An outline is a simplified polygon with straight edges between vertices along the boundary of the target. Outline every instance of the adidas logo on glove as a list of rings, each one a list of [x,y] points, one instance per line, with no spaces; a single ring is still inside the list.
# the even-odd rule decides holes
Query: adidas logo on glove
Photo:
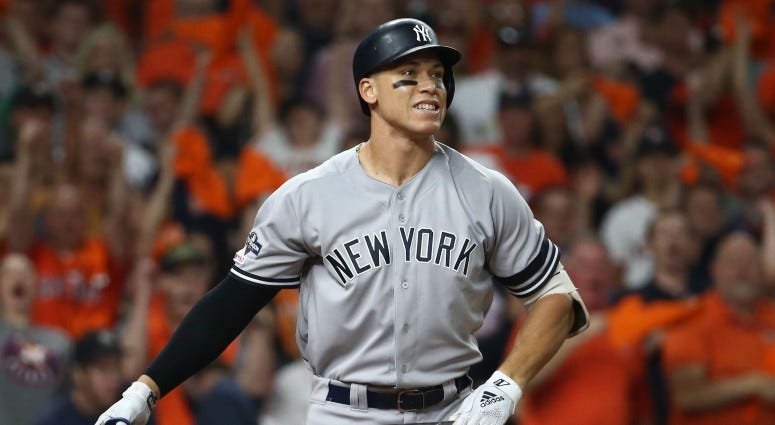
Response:
[[[505,400],[504,396],[499,396],[493,393],[486,391],[484,391],[482,397],[480,401],[480,407],[484,407],[491,404],[501,401]]]

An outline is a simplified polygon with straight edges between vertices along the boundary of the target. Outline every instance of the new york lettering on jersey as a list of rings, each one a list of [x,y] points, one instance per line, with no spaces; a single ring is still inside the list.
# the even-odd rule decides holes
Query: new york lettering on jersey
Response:
[[[469,262],[472,252],[479,246],[469,238],[460,237],[450,232],[421,227],[401,227],[397,228],[402,242],[400,246],[402,253],[397,257],[406,262],[430,263],[453,270],[468,277],[469,271]],[[325,256],[326,263],[341,285],[346,286],[354,277],[390,264],[392,258],[396,258],[391,252],[392,248],[388,241],[387,230],[381,230],[380,232],[351,239],[333,250]]]

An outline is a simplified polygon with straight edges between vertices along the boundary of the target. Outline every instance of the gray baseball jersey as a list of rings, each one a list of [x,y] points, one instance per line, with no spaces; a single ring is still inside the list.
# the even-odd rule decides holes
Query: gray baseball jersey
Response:
[[[511,182],[501,174],[480,165],[441,143],[423,169],[398,189],[368,176],[359,164],[356,147],[340,153],[313,170],[294,177],[270,196],[260,208],[244,249],[236,252],[230,275],[250,283],[300,288],[300,310],[297,327],[297,340],[302,354],[316,375],[335,380],[401,388],[425,387],[459,377],[482,358],[473,334],[482,323],[493,296],[492,276],[498,277],[515,296],[525,299],[541,293],[559,265],[559,249],[545,237],[543,228]]]

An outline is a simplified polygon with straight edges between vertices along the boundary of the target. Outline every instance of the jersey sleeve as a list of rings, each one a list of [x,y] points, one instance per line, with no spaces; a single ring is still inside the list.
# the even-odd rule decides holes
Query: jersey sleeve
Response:
[[[292,193],[287,184],[268,197],[259,210],[243,247],[235,253],[230,274],[238,279],[256,284],[284,287],[297,287],[300,283],[302,268],[310,255],[306,247],[302,233],[303,229],[299,219],[299,215],[294,206]]]
[[[557,270],[560,254],[558,247],[545,236],[543,226],[534,217],[532,212],[524,199],[510,181],[500,173],[493,172],[493,194],[490,207],[494,226],[494,243],[489,254],[488,265],[490,272],[514,295],[522,299],[527,299],[541,293]]]

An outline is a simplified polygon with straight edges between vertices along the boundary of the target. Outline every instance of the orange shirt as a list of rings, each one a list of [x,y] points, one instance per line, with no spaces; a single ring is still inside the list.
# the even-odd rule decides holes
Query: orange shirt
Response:
[[[738,109],[731,95],[723,95],[707,109],[705,116],[708,127],[708,143],[730,149],[740,149],[746,139],[745,129]],[[669,109],[674,112],[667,115],[667,120],[671,134],[683,149],[687,146],[687,123],[686,116],[683,112],[688,92],[684,83],[679,83],[671,93]]]
[[[299,291],[296,289],[284,289],[279,291],[272,301],[276,314],[276,329],[279,341],[286,355],[292,358],[297,358],[300,354],[296,340],[296,321],[298,312],[299,296]]]
[[[662,330],[680,323],[692,317],[698,313],[700,306],[694,299],[675,301],[656,301],[647,303],[638,295],[628,295],[607,311],[606,316],[608,333],[612,343],[618,346],[627,347],[642,343],[649,334],[658,330]]]
[[[736,20],[739,13],[748,21],[753,41],[753,52],[756,57],[761,57],[773,54],[773,37],[775,33],[772,28],[771,20],[773,15],[772,11],[773,5],[773,0],[724,0],[721,5],[718,12],[718,21],[721,32],[725,40],[730,43],[737,39],[737,35]]]
[[[501,145],[488,145],[465,149],[464,153],[481,162],[486,166],[491,166],[505,174],[517,187],[526,199],[530,199],[533,195],[553,186],[564,186],[568,184],[569,180],[568,174],[563,164],[552,154],[539,149],[533,149],[526,155],[517,157],[511,154]]]
[[[696,317],[667,334],[663,344],[663,364],[668,375],[673,371],[684,366],[700,364],[704,366],[709,380],[719,380],[739,376],[751,372],[768,370],[768,364],[775,349],[775,305],[770,301],[762,301],[755,311],[754,323],[743,323],[734,317],[716,291],[710,291],[702,298],[702,311]],[[670,418],[673,425],[768,425],[775,424],[775,405],[766,404],[755,398],[749,399],[704,412],[686,413],[673,407]]]
[[[185,181],[188,192],[191,196],[194,207],[199,212],[204,212],[222,218],[229,218],[232,213],[232,204],[225,179],[215,168],[212,161],[210,148],[205,135],[193,126],[188,126],[177,131],[170,137],[177,148],[173,166],[176,177]]]
[[[625,352],[614,348],[606,334],[602,333],[592,337],[574,350],[557,369],[551,378],[540,387],[526,393],[519,408],[521,425],[561,424],[566,425],[627,425],[632,423],[633,408],[632,406],[635,378],[639,372],[638,363],[628,358]]]
[[[640,92],[636,86],[630,83],[617,81],[600,76],[597,76],[593,81],[595,91],[601,95],[609,105],[609,109],[612,115],[620,125],[625,125],[632,119],[636,112],[641,100],[641,96]]]
[[[775,110],[775,63],[769,62],[759,76],[756,87],[757,99],[759,103],[769,117],[772,117],[772,111]]]
[[[75,340],[90,329],[112,327],[116,322],[123,283],[117,274],[106,243],[98,238],[86,240],[80,249],[69,255],[59,253],[46,244],[36,243],[30,251],[29,256],[35,265],[38,276],[38,287],[32,315],[34,324],[52,326],[62,329]]]
[[[178,386],[160,399],[154,411],[157,425],[195,425],[195,417],[190,407],[182,388]],[[165,313],[165,303],[163,297],[156,295],[152,299],[149,311],[148,326],[149,348],[148,359],[155,358],[162,350],[170,338],[174,330],[169,325]],[[237,339],[228,346],[219,359],[229,365],[233,365],[237,357],[239,344]]]
[[[147,2],[144,7],[144,11],[143,20],[144,26],[143,30],[146,41],[149,41],[162,35],[175,15],[175,0],[154,0],[156,1]]]
[[[684,150],[689,156],[688,160],[684,165],[681,171],[681,177],[684,183],[688,185],[696,183],[699,178],[701,171],[701,166],[704,164],[712,168],[721,178],[726,187],[733,190],[737,187],[737,183],[738,177],[744,165],[744,154],[739,150],[712,144],[688,140]]]
[[[238,167],[236,172],[234,185],[235,201],[237,207],[241,208],[265,195],[269,194],[281,186],[287,178],[284,172],[259,151],[247,145],[240,153]]]
[[[138,60],[137,71],[137,81],[142,86],[146,86],[161,80],[172,80],[186,86],[192,77],[195,64],[195,54],[193,50],[184,40],[170,39],[153,43],[144,49]]]
[[[212,115],[217,111],[223,100],[233,88],[247,83],[247,75],[235,46],[240,31],[246,27],[250,28],[253,42],[263,60],[264,70],[270,81],[276,82],[276,77],[271,66],[266,65],[270,60],[269,51],[278,31],[278,27],[274,20],[260,8],[252,5],[250,0],[236,0],[232,1],[227,12],[203,16],[179,18],[174,16],[174,2],[164,0],[152,3],[148,11],[153,13],[146,29],[150,38],[157,38],[151,46],[142,53],[138,68],[138,80],[142,85],[163,78],[171,78],[185,85],[193,74],[194,66],[194,54],[191,46],[201,46],[212,52],[213,58],[205,74],[206,81],[200,104],[200,112],[205,115]],[[166,33],[170,38],[163,41],[156,37]],[[274,99],[278,93],[272,93]],[[269,84],[274,88],[277,84]]]

